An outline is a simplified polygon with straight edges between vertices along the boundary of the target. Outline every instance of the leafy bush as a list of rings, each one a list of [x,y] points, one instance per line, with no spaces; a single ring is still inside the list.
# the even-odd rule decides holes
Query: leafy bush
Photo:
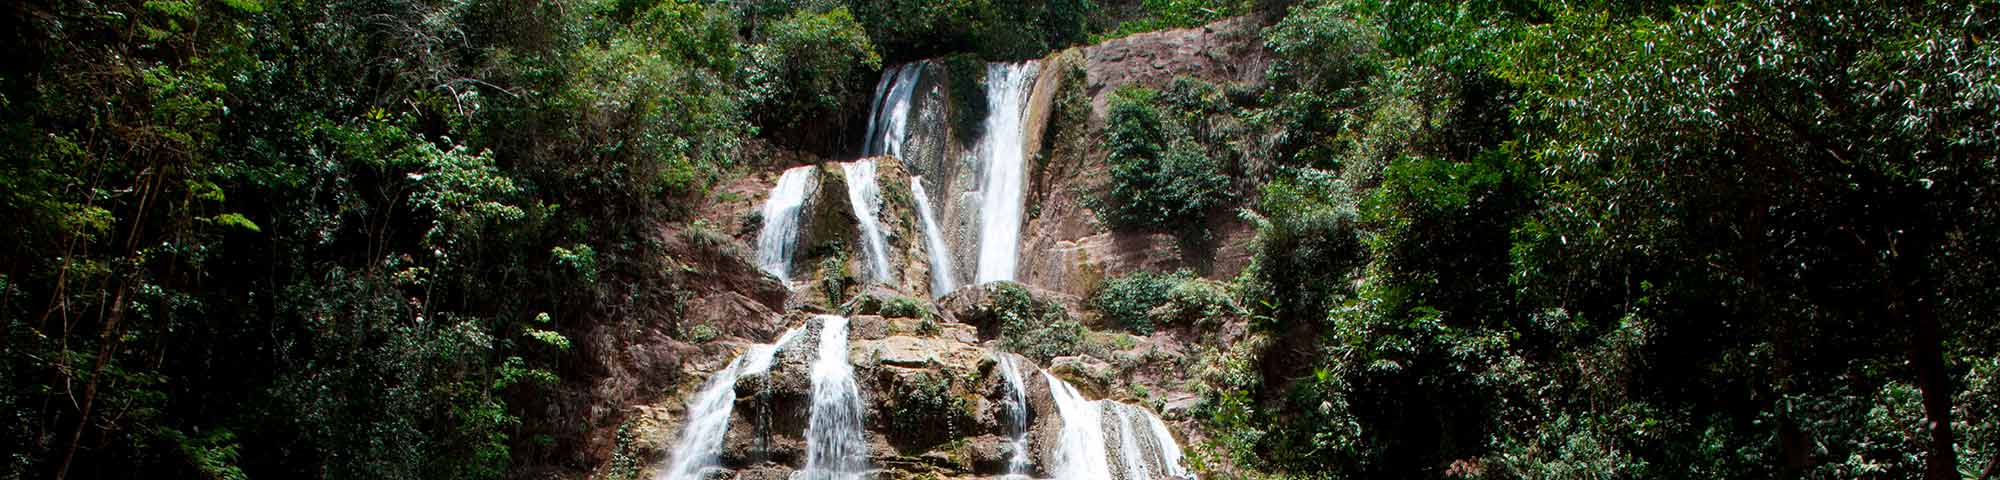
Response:
[[[1242,14],[1250,9],[1250,2],[1242,0],[1143,0],[1141,4],[1143,11],[1141,18],[1120,22],[1114,31],[1098,36],[1098,40],[1121,37],[1137,33],[1160,30],[1200,26],[1213,21]]]
[[[971,426],[970,402],[952,394],[953,380],[952,376],[925,372],[902,378],[896,383],[894,402],[890,410],[890,425],[897,433],[891,438],[912,439],[918,444],[926,447],[945,443],[959,438]]]
[[[824,12],[799,10],[767,26],[765,30],[766,42],[750,47],[751,67],[749,75],[750,96],[764,125],[791,126],[802,120],[816,118],[836,113],[846,99],[856,93],[854,89],[862,75],[880,69],[882,61],[866,32],[846,7]]]
[[[1191,272],[1182,271],[1171,274],[1140,272],[1113,278],[1098,287],[1091,297],[1090,306],[1100,317],[1135,333],[1146,335],[1153,333],[1157,328],[1171,324],[1186,324],[1240,313],[1229,293],[1222,285],[1196,277]]]
[[[928,316],[922,301],[908,296],[895,296],[885,300],[880,309],[880,315],[890,317],[917,318],[924,318]]]
[[[1167,303],[1170,297],[1169,292],[1190,277],[1187,273],[1163,274],[1148,272],[1141,272],[1113,278],[1099,287],[1092,297],[1090,305],[1101,317],[1138,334],[1149,335],[1155,330],[1156,324],[1150,313],[1155,309]]]
[[[1060,356],[1075,355],[1086,350],[1088,333],[1081,323],[1071,318],[1061,306],[1036,299],[1024,286],[1013,282],[1002,282],[983,287],[991,289],[991,300],[972,313],[976,317],[985,318],[1001,327],[1001,348],[1033,358],[1044,361]]]
[[[1162,96],[1156,90],[1127,86],[1114,93],[1109,100],[1105,139],[1108,154],[1106,161],[1110,169],[1109,192],[1103,200],[1096,202],[1097,209],[1113,227],[1131,229],[1183,228],[1201,234],[1209,213],[1222,204],[1230,189],[1228,169],[1223,160],[1213,155],[1196,141],[1178,110],[1163,112],[1158,104]]]

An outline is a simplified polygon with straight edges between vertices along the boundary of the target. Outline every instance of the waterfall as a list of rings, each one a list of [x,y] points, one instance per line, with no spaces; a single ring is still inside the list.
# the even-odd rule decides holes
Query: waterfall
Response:
[[[1166,477],[1195,479],[1195,475],[1182,466],[1183,455],[1180,447],[1164,423],[1155,415],[1145,412],[1149,430],[1160,453],[1160,463],[1165,471]]]
[[[859,480],[867,468],[867,447],[863,429],[863,405],[848,357],[848,320],[843,316],[819,315],[821,324],[817,356],[811,371],[812,395],[809,425],[807,433],[808,459],[803,475],[804,480]]]
[[[1139,434],[1135,430],[1131,413],[1134,408],[1128,405],[1112,403],[1104,406],[1116,413],[1119,436],[1119,450],[1121,462],[1125,473],[1124,478],[1139,479],[1147,479],[1154,478],[1145,457],[1146,448],[1142,445]]]
[[[1068,480],[1099,479],[1111,479],[1103,432],[1101,403],[1084,399],[1074,387],[1043,370],[1042,375],[1046,380],[1061,418],[1061,428],[1055,457],[1048,469],[1057,479]]]
[[[999,356],[1002,376],[1010,389],[1008,401],[1012,403],[1008,409],[1008,420],[1012,435],[1011,444],[1013,451],[1008,459],[1007,478],[1027,478],[1029,471],[1029,455],[1027,442],[1029,406],[1026,399],[1026,389],[1020,374],[1014,357],[1006,355]]]
[[[784,171],[761,210],[763,224],[757,240],[756,256],[759,266],[765,271],[789,285],[789,275],[797,241],[803,208],[815,167],[811,166],[801,166]]]
[[[792,328],[772,344],[753,345],[710,379],[700,391],[690,399],[686,411],[686,421],[681,435],[671,452],[667,468],[657,477],[661,480],[687,480],[703,478],[703,471],[714,465],[728,428],[736,399],[735,384],[740,375],[762,373],[768,369],[777,350],[799,334],[800,330]]]
[[[926,241],[926,248],[931,266],[932,280],[931,287],[932,299],[941,298],[956,288],[956,277],[953,271],[953,261],[949,246],[944,239],[935,219],[935,215],[932,209],[920,176],[911,176],[911,190],[916,203]]]
[[[878,217],[882,201],[876,179],[876,162],[872,158],[841,164],[847,187],[847,195],[854,214],[858,220],[863,237],[864,252],[870,268],[869,277],[870,282],[892,282],[886,243],[878,221]]]
[[[912,103],[911,96],[926,65],[923,61],[895,66],[885,71],[876,86],[869,116],[870,120],[862,152],[864,156],[891,155],[901,160],[907,160],[903,155],[903,145],[907,135],[908,118]]]
[[[988,64],[986,79],[989,113],[985,123],[985,132],[978,149],[984,177],[980,192],[980,223],[979,250],[976,280],[981,283],[1014,279],[1018,243],[1022,220],[1024,180],[1024,116],[1039,68],[1038,63],[1031,61],[1015,64]]]

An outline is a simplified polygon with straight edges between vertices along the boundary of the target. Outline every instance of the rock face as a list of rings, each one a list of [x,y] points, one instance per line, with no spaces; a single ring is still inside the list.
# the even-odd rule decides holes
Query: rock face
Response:
[[[1103,195],[1109,170],[1104,161],[1106,153],[1100,146],[1107,96],[1120,86],[1132,84],[1160,87],[1177,77],[1188,76],[1214,82],[1261,84],[1268,62],[1258,35],[1259,25],[1249,17],[1226,19],[1202,27],[1143,33],[1082,48],[1082,54],[1057,54],[1058,68],[1082,70],[1083,82],[1064,82],[1051,99],[1055,104],[1088,102],[1088,115],[1063,115],[1058,106],[1048,130],[1056,133],[1066,128],[1083,130],[1072,135],[1057,133],[1043,140],[1041,165],[1030,180],[1036,193],[1028,210],[1035,213],[1023,229],[1019,281],[1048,290],[1086,298],[1104,278],[1135,272],[1189,270],[1210,279],[1232,279],[1249,261],[1246,244],[1255,232],[1241,220],[1229,215],[1214,219],[1209,226],[1214,239],[1206,245],[1184,245],[1171,234],[1110,231],[1087,206],[1086,199]]]

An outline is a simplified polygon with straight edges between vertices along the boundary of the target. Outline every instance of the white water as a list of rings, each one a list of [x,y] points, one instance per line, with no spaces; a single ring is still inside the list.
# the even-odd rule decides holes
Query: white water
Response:
[[[867,469],[867,448],[863,430],[863,405],[848,357],[848,318],[830,315],[819,315],[822,326],[820,331],[817,358],[812,366],[811,379],[813,388],[810,420],[807,433],[808,457],[806,468],[801,472],[805,480],[858,480]]]
[[[1149,429],[1155,440],[1154,443],[1159,450],[1163,467],[1167,476],[1173,478],[1195,478],[1194,474],[1186,469],[1182,464],[1183,457],[1182,452],[1175,439],[1162,421],[1157,416],[1145,411]]]
[[[1059,480],[1111,479],[1101,422],[1102,412],[1100,403],[1084,399],[1074,387],[1043,370],[1042,375],[1046,379],[1061,418],[1061,426],[1056,453],[1049,470]]]
[[[911,96],[926,65],[923,61],[898,66],[885,70],[875,89],[874,100],[871,104],[870,122],[863,150],[863,156],[891,155],[901,160],[906,160],[903,156],[903,145],[907,135],[908,118],[912,103]]]
[[[761,269],[790,285],[789,278],[792,259],[796,246],[804,203],[815,167],[811,166],[802,166],[786,170],[782,175],[763,206],[761,213],[763,222],[757,241],[756,256]]]
[[[1134,431],[1130,406],[1121,404],[1107,404],[1108,408],[1116,413],[1119,427],[1120,447],[1120,455],[1126,478],[1139,479],[1146,479],[1153,478],[1150,470],[1147,466],[1143,448],[1139,440],[1138,433]]]
[[[1039,68],[1038,63],[1030,61],[1016,64],[989,64],[986,78],[989,113],[985,123],[985,134],[977,150],[985,176],[980,191],[980,237],[976,281],[982,283],[1014,279],[1018,243],[1022,219],[1024,180],[1024,116]]]
[[[868,278],[869,282],[882,283],[892,281],[886,243],[878,219],[882,202],[876,178],[876,162],[872,158],[841,164],[847,187],[847,194],[851,208],[858,221],[863,237],[864,253],[870,269]]]
[[[687,405],[687,421],[680,437],[670,454],[668,466],[657,478],[661,480],[683,480],[703,478],[703,471],[714,465],[728,429],[736,398],[735,385],[740,375],[760,373],[768,369],[777,350],[797,335],[801,330],[793,329],[781,336],[777,342],[752,346],[709,380]]]
[[[999,357],[1002,375],[1010,389],[1008,413],[1009,426],[1012,435],[1011,443],[1013,451],[1009,458],[1007,478],[1027,478],[1030,462],[1027,442],[1029,406],[1026,399],[1026,389],[1013,356],[1003,355]]]
[[[935,215],[932,209],[920,176],[911,176],[911,190],[916,203],[924,232],[932,276],[931,291],[933,299],[941,298],[956,288],[956,276],[953,270],[953,259],[949,246],[944,239],[935,219]]]

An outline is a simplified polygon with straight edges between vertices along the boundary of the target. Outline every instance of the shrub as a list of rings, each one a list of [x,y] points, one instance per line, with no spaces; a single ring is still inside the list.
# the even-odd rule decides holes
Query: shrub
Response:
[[[1142,272],[1109,279],[1093,295],[1090,304],[1100,317],[1133,332],[1145,335],[1151,334],[1156,326],[1151,314],[1154,309],[1166,304],[1169,299],[1169,292],[1186,279],[1185,274],[1162,274],[1150,272]]]
[[[1044,361],[1061,356],[1075,355],[1084,351],[1088,332],[1081,323],[1071,318],[1062,307],[1037,299],[1018,283],[1004,282],[992,286],[992,296],[989,302],[973,313],[982,316],[991,316],[1001,329],[1001,343],[1003,349]]]
[[[915,298],[904,296],[895,296],[884,300],[878,313],[887,317],[920,318],[927,317],[923,304]]]
[[[1169,274],[1142,272],[1113,278],[1098,288],[1091,298],[1090,305],[1102,318],[1138,334],[1149,335],[1159,327],[1168,324],[1186,324],[1206,319],[1238,314],[1240,310],[1222,285],[1196,277],[1185,271]]]
[[[1230,182],[1224,162],[1213,155],[1193,137],[1179,109],[1163,113],[1158,105],[1162,96],[1155,90],[1128,86],[1114,93],[1109,102],[1106,124],[1107,162],[1111,175],[1108,195],[1095,207],[1114,228],[1138,230],[1192,228],[1188,233],[1201,233],[1208,214],[1221,205],[1229,190]]]
[[[862,27],[845,7],[823,12],[797,11],[769,25],[765,30],[766,42],[750,47],[751,66],[749,76],[751,86],[750,97],[766,125],[791,125],[801,119],[816,118],[838,111],[844,99],[849,97],[860,75],[880,68],[881,58]]]

